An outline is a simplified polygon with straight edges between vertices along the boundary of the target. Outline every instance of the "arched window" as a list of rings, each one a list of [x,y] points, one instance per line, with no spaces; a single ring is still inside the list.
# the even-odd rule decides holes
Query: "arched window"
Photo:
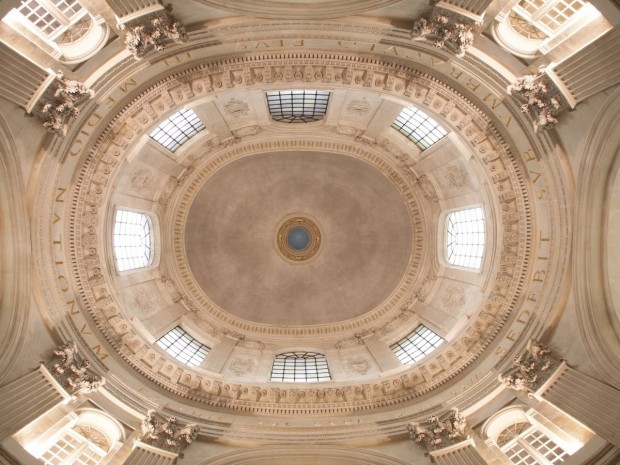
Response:
[[[158,340],[157,339],[156,344],[172,356],[183,363],[191,367],[197,367],[202,363],[210,348],[197,340],[191,336],[179,326],[176,326]]]
[[[314,352],[288,352],[276,355],[272,368],[270,380],[273,381],[296,382],[306,382],[329,381],[331,377],[325,355]]]
[[[496,16],[496,23],[493,28],[493,34],[498,43],[515,55],[525,57],[533,57],[539,54],[547,52],[589,24],[601,14],[589,2],[582,0],[516,0],[507,3],[503,10]]]
[[[330,96],[330,91],[300,90],[292,90],[290,91],[275,91],[266,93],[269,110],[272,117],[275,121],[291,123],[305,123],[320,120],[325,116]]]
[[[172,115],[161,123],[151,132],[150,137],[164,147],[172,152],[174,152],[182,145],[201,130],[206,128],[200,119],[192,109],[182,109]]]
[[[76,413],[70,413],[57,424],[26,446],[26,450],[39,459],[46,465],[97,465],[109,454],[119,449],[124,435],[122,427],[116,420],[100,410],[87,408],[80,410]]]
[[[408,364],[417,362],[432,352],[445,341],[442,338],[424,325],[419,325],[416,329],[404,338],[392,345],[390,347],[402,364]]]
[[[484,213],[482,207],[475,207],[452,212],[447,215],[445,226],[446,230],[445,251],[445,258],[449,264],[466,268],[481,269],[485,240]]]
[[[425,150],[437,142],[445,136],[447,132],[440,124],[420,109],[411,107],[409,108],[404,108],[391,126],[396,129],[418,145],[421,150]]]
[[[19,6],[9,12],[3,19],[9,26],[50,55],[67,63],[78,63],[89,58],[104,46],[109,34],[109,30],[105,24],[104,19],[96,14],[90,14],[81,4],[78,0],[22,0]]]
[[[151,263],[153,256],[152,245],[152,226],[150,218],[147,215],[130,211],[118,209],[116,211],[113,235],[113,246],[117,269],[119,272],[147,267]]]
[[[564,462],[570,454],[575,452],[580,446],[564,432],[561,433],[566,437],[564,441],[541,423],[536,418],[545,419],[536,411],[532,408],[526,412],[522,407],[512,406],[504,409],[493,416],[484,424],[482,429],[483,435],[488,437],[487,443],[498,447],[514,465],[554,465]],[[548,421],[544,420],[552,427],[557,428]]]

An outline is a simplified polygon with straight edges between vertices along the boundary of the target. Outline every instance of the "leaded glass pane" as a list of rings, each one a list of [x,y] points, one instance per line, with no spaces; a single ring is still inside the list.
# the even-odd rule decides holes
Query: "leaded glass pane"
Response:
[[[413,141],[423,150],[427,149],[445,136],[448,132],[432,118],[422,111],[412,107],[403,109],[391,126],[396,129]]]
[[[182,109],[165,120],[161,123],[151,132],[150,137],[164,147],[172,152],[174,152],[190,138],[205,128],[202,122],[193,110],[186,109]]]
[[[484,217],[483,209],[479,207],[451,212],[447,217],[446,222],[447,237],[446,244],[446,259],[450,264],[463,267],[477,269],[481,269],[485,240]]]
[[[272,368],[271,381],[298,382],[306,382],[329,381],[331,378],[325,355],[323,354],[311,352],[289,352],[276,355]]]
[[[143,214],[119,209],[116,213],[113,235],[113,245],[117,268],[118,272],[146,267],[151,262],[152,256],[152,229],[150,220],[147,215]]]
[[[325,116],[330,95],[329,91],[299,90],[294,90],[290,91],[266,92],[269,110],[272,117],[275,121],[294,123],[305,123],[320,120]]]
[[[209,351],[209,347],[201,343],[192,337],[178,325],[156,341],[156,344],[172,356],[183,363],[191,367],[196,367],[200,365]]]
[[[424,325],[419,325],[415,330],[404,338],[394,344],[390,347],[402,364],[408,364],[417,362],[433,351],[445,341],[442,338]]]

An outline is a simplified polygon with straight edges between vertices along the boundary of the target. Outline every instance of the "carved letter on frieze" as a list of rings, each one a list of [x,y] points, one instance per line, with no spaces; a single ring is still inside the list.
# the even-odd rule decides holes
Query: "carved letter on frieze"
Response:
[[[417,443],[425,446],[430,451],[440,449],[462,441],[468,438],[465,434],[466,421],[464,417],[455,406],[445,415],[441,418],[437,416],[431,416],[427,422],[423,424],[419,423],[411,423],[406,426],[411,439]]]
[[[184,25],[177,20],[170,14],[169,9],[165,9],[149,14],[143,16],[124,24],[118,25],[120,29],[125,31],[125,46],[133,55],[136,60],[143,56],[152,48],[159,51],[164,50],[167,42],[171,41],[175,43],[180,43],[187,42],[188,38]]]
[[[179,425],[174,417],[164,420],[158,418],[153,410],[149,410],[141,425],[142,435],[139,440],[146,444],[162,449],[179,454],[195,440],[199,431],[199,427],[194,424],[190,424],[183,426]]]
[[[464,56],[467,49],[473,45],[474,37],[472,30],[475,24],[474,21],[459,14],[439,7],[435,7],[430,14],[424,15],[415,21],[411,34],[414,39],[424,39],[432,43],[439,48],[445,48],[459,56]]]
[[[71,340],[54,351],[50,360],[47,366],[50,372],[63,388],[72,394],[76,393],[87,394],[96,390],[105,383],[105,379],[93,373],[89,370],[90,362],[86,359],[81,358],[78,353],[76,344]]]
[[[525,75],[517,78],[514,83],[507,87],[507,93],[510,95],[516,95],[527,102],[520,107],[522,112],[531,116],[534,120],[534,130],[537,132],[551,128],[557,124],[559,114],[571,106],[561,92],[555,85],[546,75],[544,67],[540,67],[538,74]]]
[[[499,380],[509,388],[518,391],[523,391],[531,395],[549,378],[560,364],[560,362],[550,356],[551,351],[547,346],[535,340],[531,340],[528,344],[528,352],[515,358],[513,363],[514,367],[508,371],[499,376]]]
[[[43,122],[45,129],[62,137],[66,134],[67,120],[71,117],[76,117],[79,113],[78,105],[91,97],[93,92],[83,84],[74,80],[65,79],[60,71],[54,80],[40,98],[36,106],[31,113]]]

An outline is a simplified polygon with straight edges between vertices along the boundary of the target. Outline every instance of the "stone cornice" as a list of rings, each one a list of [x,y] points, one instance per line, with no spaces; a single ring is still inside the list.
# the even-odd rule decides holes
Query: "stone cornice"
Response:
[[[484,351],[516,316],[515,309],[523,296],[523,287],[528,273],[526,264],[529,254],[526,244],[532,244],[532,205],[521,162],[517,160],[487,114],[461,94],[433,77],[412,67],[404,67],[378,57],[370,59],[358,54],[323,53],[318,59],[310,52],[306,55],[300,54],[274,53],[266,57],[256,53],[218,63],[214,61],[200,65],[189,63],[175,76],[169,75],[159,82],[152,81],[129,103],[130,97],[101,119],[97,132],[84,145],[86,155],[75,177],[77,187],[71,205],[71,222],[64,236],[74,238],[69,248],[78,257],[72,272],[80,309],[89,309],[87,319],[108,347],[116,349],[112,356],[126,362],[166,392],[173,392],[197,406],[243,412],[261,411],[273,414],[321,412],[331,414],[386,408],[413,401],[453,382],[458,374],[479,361]],[[498,238],[485,300],[468,328],[435,356],[397,377],[387,377],[379,382],[357,383],[341,386],[335,383],[323,388],[282,388],[267,384],[227,383],[173,364],[147,345],[131,329],[131,325],[119,309],[105,280],[97,284],[88,282],[104,255],[101,242],[87,248],[82,236],[90,235],[90,227],[97,227],[99,210],[108,197],[107,191],[123,156],[141,132],[173,107],[233,89],[262,89],[284,84],[310,82],[317,88],[367,89],[393,96],[443,115],[447,123],[469,143],[487,178],[494,197],[494,213],[506,228]],[[284,81],[286,63],[301,69],[293,72],[291,81]]]

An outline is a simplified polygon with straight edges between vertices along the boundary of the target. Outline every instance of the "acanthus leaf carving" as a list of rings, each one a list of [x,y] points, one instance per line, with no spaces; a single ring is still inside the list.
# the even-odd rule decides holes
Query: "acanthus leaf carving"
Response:
[[[168,40],[177,43],[182,43],[187,42],[188,38],[184,25],[173,17],[170,13],[170,7],[150,14],[145,15],[124,24],[119,25],[120,29],[125,31],[125,37],[124,42],[126,47],[133,55],[135,59],[140,59],[152,48],[158,51],[164,50]]]
[[[472,20],[452,11],[437,7],[435,7],[430,13],[422,16],[414,22],[411,34],[413,39],[424,39],[429,41],[439,48],[445,48],[454,53],[460,57],[464,56],[467,50],[473,45],[474,39],[473,27],[476,23]]]
[[[195,440],[199,431],[199,426],[195,424],[189,424],[182,426],[178,424],[176,418],[172,417],[166,420],[162,420],[156,416],[154,410],[149,410],[141,425],[142,434],[140,438],[141,442],[161,449],[180,454],[186,448]]]
[[[411,423],[407,425],[407,429],[412,440],[419,444],[423,445],[429,450],[437,450],[462,441],[468,438],[465,434],[466,420],[464,416],[460,414],[458,408],[453,407],[450,412],[441,418],[437,416],[431,416],[426,423]]]
[[[40,98],[36,107],[31,113],[42,121],[45,129],[63,137],[66,133],[67,123],[67,119],[76,117],[80,111],[78,105],[91,97],[94,93],[85,85],[77,81],[64,78],[63,73],[59,71],[54,80]]]
[[[74,393],[87,394],[95,391],[101,386],[105,384],[105,379],[93,373],[89,370],[90,364],[89,360],[81,357],[78,353],[77,346],[74,341],[70,341],[53,351],[50,361],[47,366],[53,377],[70,393]]]
[[[558,123],[558,115],[571,106],[561,92],[546,74],[545,67],[540,67],[538,74],[530,74],[518,77],[506,90],[509,95],[515,94],[527,101],[521,107],[522,112],[531,116],[534,120],[534,128],[535,132],[552,128]]]
[[[513,368],[498,376],[499,381],[505,385],[510,389],[517,391],[523,391],[527,393],[531,396],[552,374],[561,363],[551,356],[551,350],[546,346],[538,341],[531,339],[528,344],[527,352],[517,357],[513,361]]]

